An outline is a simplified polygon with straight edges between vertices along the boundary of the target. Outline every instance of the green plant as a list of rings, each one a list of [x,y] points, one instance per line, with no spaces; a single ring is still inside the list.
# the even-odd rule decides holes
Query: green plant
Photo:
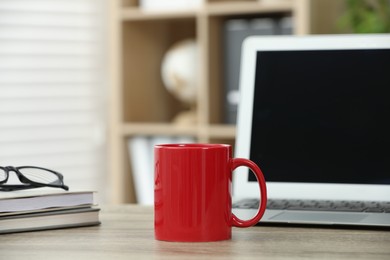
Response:
[[[346,9],[344,13],[338,21],[338,25],[341,30],[351,33],[390,33],[390,0],[346,0]]]

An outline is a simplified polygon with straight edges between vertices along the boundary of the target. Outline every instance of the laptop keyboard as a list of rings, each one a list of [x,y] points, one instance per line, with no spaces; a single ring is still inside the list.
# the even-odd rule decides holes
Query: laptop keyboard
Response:
[[[350,201],[341,201],[319,200],[304,200],[268,199],[267,204],[267,209],[288,210],[298,210],[329,211],[352,212],[360,212],[383,213],[390,213],[390,202],[384,202]],[[259,199],[245,199],[233,204],[233,208],[240,208],[257,209],[259,206]]]

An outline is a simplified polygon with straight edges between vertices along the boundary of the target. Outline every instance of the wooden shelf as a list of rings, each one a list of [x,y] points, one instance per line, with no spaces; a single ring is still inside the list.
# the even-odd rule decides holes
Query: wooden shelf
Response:
[[[217,16],[254,14],[269,13],[291,12],[294,7],[290,1],[284,1],[282,2],[269,3],[253,2],[229,2],[223,3],[219,2],[206,4],[200,8],[187,10],[167,11],[147,10],[143,10],[137,7],[124,7],[120,12],[120,18],[124,21],[135,21],[150,20],[173,19],[193,18],[197,16],[204,15]]]
[[[125,123],[121,129],[121,133],[123,137],[129,137],[139,135],[154,136],[152,135],[175,136],[187,136],[198,137],[199,133],[205,134],[210,138],[216,138],[235,139],[236,133],[236,129],[234,125],[226,125],[222,124],[216,125],[214,124],[206,127],[204,126],[193,126],[177,125],[169,123]]]
[[[277,1],[273,2],[269,2],[265,3],[259,2],[227,2],[209,3],[205,9],[208,14],[214,16],[238,15],[253,14],[271,13],[280,12],[291,12],[294,6],[291,1],[286,1],[280,2]]]
[[[121,10],[120,14],[120,18],[124,21],[142,21],[153,20],[172,19],[195,18],[197,14],[196,10],[174,11],[147,11],[140,9],[136,7],[126,7]]]
[[[327,12],[327,5],[339,6],[340,0],[300,0],[270,1],[264,2],[256,0],[239,1],[225,0],[205,0],[203,5],[196,9],[171,11],[146,11],[139,8],[137,0],[112,0],[110,4],[111,24],[109,37],[110,41],[112,86],[110,96],[111,109],[110,118],[110,161],[109,169],[110,175],[109,184],[112,191],[111,203],[135,202],[127,144],[128,138],[139,135],[154,136],[193,136],[197,142],[223,142],[234,144],[236,133],[235,126],[224,124],[224,113],[223,100],[224,93],[223,58],[223,42],[222,31],[227,20],[234,18],[258,18],[291,15],[294,25],[294,33],[301,35],[311,33],[315,27],[326,28],[323,23],[311,22],[317,17],[328,17],[328,13],[338,14],[334,12]],[[195,110],[197,123],[192,125],[177,125],[172,123],[175,116],[189,109],[167,92],[161,79],[161,61],[171,46],[185,39],[196,39],[199,48],[198,57],[199,62],[197,103]],[[323,29],[320,33],[330,33]]]
[[[161,135],[174,136],[179,135],[196,137],[199,130],[195,127],[189,126],[176,125],[168,123],[125,123],[122,127],[122,135],[125,137],[136,135]]]
[[[224,125],[220,124],[222,125],[210,125],[210,127],[208,129],[208,133],[211,139],[212,138],[220,138],[235,139],[236,133],[236,127],[233,125]]]

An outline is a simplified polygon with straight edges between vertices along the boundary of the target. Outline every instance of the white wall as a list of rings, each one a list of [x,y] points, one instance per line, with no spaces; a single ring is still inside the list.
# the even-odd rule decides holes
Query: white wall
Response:
[[[104,40],[105,20],[103,0],[0,0],[0,166],[16,166],[29,165],[47,167],[63,173],[67,185],[72,189],[89,189],[98,190],[101,198],[106,196],[104,190],[106,161],[105,116],[106,70],[104,66]]]

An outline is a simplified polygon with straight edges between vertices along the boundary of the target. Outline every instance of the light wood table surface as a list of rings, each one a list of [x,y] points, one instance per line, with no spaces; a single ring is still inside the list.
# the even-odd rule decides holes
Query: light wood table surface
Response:
[[[177,243],[157,241],[154,239],[153,222],[153,208],[130,205],[122,206],[103,206],[100,216],[102,222],[100,226],[0,235],[0,260],[23,259],[88,259],[92,260],[99,259],[185,259],[317,259],[390,259],[390,230],[367,230],[326,228],[258,226],[244,229],[233,228],[233,240],[207,243]]]

